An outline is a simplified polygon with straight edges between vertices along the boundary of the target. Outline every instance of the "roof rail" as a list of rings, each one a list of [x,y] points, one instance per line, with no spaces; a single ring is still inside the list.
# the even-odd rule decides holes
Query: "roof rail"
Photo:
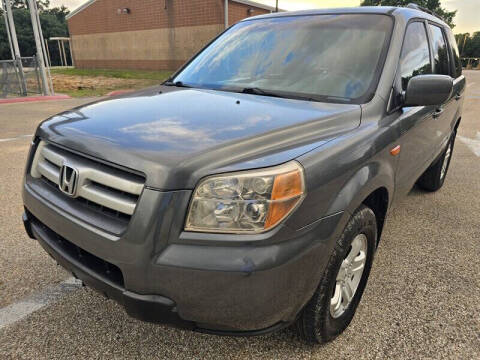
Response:
[[[417,4],[413,3],[409,3],[406,7],[407,8],[414,9],[425,12],[442,20],[443,21],[445,21],[442,17],[433,11],[424,7],[422,7]]]

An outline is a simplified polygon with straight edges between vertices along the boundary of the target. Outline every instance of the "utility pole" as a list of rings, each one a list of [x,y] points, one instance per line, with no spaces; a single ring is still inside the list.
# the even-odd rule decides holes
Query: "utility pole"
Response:
[[[229,10],[228,8],[229,4],[229,0],[225,0],[224,5],[224,23],[225,29],[227,29],[229,25]]]
[[[6,27],[7,34],[9,46],[10,46],[11,55],[12,59],[15,59],[15,54],[13,48],[12,40],[11,38],[9,25],[7,16],[6,7],[3,0],[1,1],[3,12],[4,20]]]
[[[38,14],[38,10],[36,5],[35,0],[28,0],[28,5],[30,12],[33,30],[36,46],[37,55],[37,59],[39,67],[42,86],[42,91],[44,95],[51,95],[50,86],[47,76],[46,72],[44,58],[45,60],[44,45],[42,39],[40,26]]]
[[[278,14],[279,8],[279,0],[276,0],[276,11]]]
[[[3,0],[4,5],[6,13],[7,25],[8,31],[11,41],[11,45],[13,45],[13,49],[14,59],[16,61],[20,76],[20,82],[22,95],[26,96],[27,95],[25,79],[21,57],[18,42],[17,36],[15,28],[10,0]]]

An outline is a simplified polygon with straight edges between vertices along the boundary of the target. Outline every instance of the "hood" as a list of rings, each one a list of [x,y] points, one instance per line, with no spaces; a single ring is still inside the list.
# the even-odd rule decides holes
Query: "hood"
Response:
[[[54,116],[40,125],[36,135],[46,140],[109,162],[144,173],[147,186],[163,190],[192,189],[200,177],[215,173],[276,165],[293,159],[358,126],[361,112],[360,105],[322,103],[200,89],[180,89],[162,86],[119,97],[88,104]]]

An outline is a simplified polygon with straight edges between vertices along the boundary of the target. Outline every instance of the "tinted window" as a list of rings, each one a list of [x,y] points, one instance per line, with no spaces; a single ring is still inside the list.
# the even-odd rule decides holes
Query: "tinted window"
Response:
[[[451,73],[449,63],[448,49],[447,44],[443,35],[443,31],[440,27],[433,25],[429,25],[432,37],[432,42],[434,65],[434,74],[450,75]]]
[[[452,49],[454,58],[455,72],[455,78],[456,78],[462,75],[462,66],[460,58],[459,51],[456,40],[451,30],[447,31],[448,40]]]
[[[190,63],[174,80],[196,87],[230,90],[254,87],[265,90],[301,95],[323,101],[358,101],[363,97],[371,96],[372,90],[376,83],[382,60],[382,56],[389,39],[393,22],[389,16],[372,14],[350,15],[287,16],[275,18],[240,22],[222,35]]]
[[[431,74],[431,66],[428,41],[424,24],[419,22],[414,22],[409,25],[406,32],[400,62],[402,89],[406,90],[409,79],[416,75],[427,74]]]

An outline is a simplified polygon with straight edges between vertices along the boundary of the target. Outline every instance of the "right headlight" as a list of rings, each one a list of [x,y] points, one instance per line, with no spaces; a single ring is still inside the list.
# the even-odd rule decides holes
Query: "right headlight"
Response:
[[[277,225],[291,213],[301,202],[305,196],[305,183],[303,169],[297,162],[293,161],[286,164],[266,169],[240,172],[211,176],[200,181],[195,190],[189,208],[185,229],[187,231],[213,232],[220,233],[260,233],[271,229]]]

